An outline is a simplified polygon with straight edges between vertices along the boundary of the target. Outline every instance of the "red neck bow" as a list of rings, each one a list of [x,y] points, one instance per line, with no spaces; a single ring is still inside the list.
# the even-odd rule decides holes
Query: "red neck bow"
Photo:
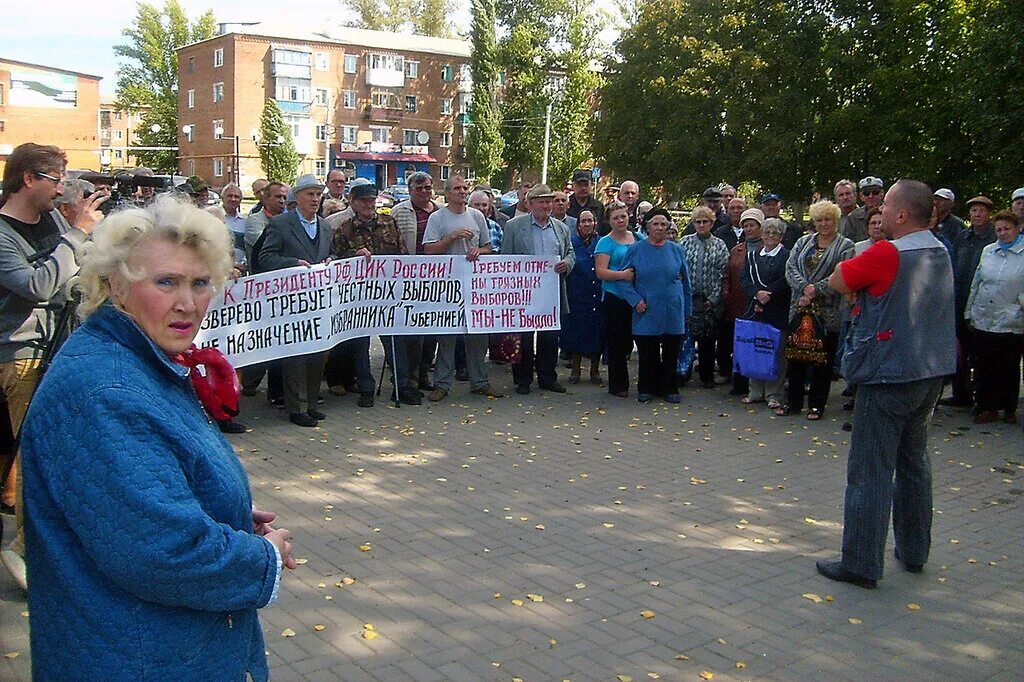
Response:
[[[175,362],[189,368],[189,375],[197,396],[206,410],[215,420],[224,421],[236,416],[239,412],[240,384],[236,372],[227,359],[220,351],[214,348],[198,348],[193,345],[189,350],[173,358]]]

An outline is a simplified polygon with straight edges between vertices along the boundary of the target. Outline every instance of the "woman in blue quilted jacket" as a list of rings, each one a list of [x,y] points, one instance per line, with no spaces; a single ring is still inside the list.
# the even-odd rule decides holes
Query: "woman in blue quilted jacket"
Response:
[[[288,531],[269,526],[275,515],[254,509],[245,470],[213,420],[236,410],[238,385],[231,368],[219,353],[193,349],[192,343],[215,291],[232,269],[229,235],[214,217],[172,197],[162,197],[145,209],[124,210],[104,219],[83,251],[81,277],[83,325],[70,337],[43,378],[25,420],[22,447],[26,518],[26,552],[34,679],[172,680],[267,680],[268,670],[257,610],[274,600],[283,569],[293,567]]]

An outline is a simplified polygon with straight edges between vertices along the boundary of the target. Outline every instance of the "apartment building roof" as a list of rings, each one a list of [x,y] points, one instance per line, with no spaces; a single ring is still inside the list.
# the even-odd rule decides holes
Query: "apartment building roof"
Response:
[[[0,57],[0,62],[15,65],[29,67],[61,73],[73,75],[97,81],[102,80],[102,76],[93,75],[67,69],[34,63]]]

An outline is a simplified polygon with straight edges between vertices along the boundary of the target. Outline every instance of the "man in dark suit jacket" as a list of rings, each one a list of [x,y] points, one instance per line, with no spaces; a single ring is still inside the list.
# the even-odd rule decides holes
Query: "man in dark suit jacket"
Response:
[[[300,177],[294,188],[297,205],[295,210],[272,218],[267,226],[264,244],[259,256],[262,271],[269,271],[303,266],[307,267],[326,261],[331,249],[331,230],[317,212],[323,186],[312,173]],[[300,426],[313,427],[326,416],[317,410],[320,386],[326,353],[314,353],[282,359],[285,403],[291,421]]]

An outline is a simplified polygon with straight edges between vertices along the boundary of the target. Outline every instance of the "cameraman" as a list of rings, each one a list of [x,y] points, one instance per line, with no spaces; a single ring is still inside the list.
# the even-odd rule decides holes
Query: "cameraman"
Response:
[[[54,201],[54,205],[69,225],[74,225],[79,215],[89,202],[89,196],[97,191],[94,185],[89,181],[80,179],[74,179],[64,181],[62,193]]]
[[[147,184],[143,184],[138,181],[138,178],[150,178],[154,177],[154,172],[150,169],[146,167],[138,167],[132,172],[136,181],[136,191],[133,198],[134,202],[137,207],[145,207],[152,201],[155,196],[155,188]]]
[[[12,430],[17,433],[41,373],[41,361],[52,338],[67,297],[66,284],[78,271],[75,249],[86,240],[102,217],[98,207],[108,198],[100,190],[90,194],[78,210],[72,225],[53,207],[63,188],[66,155],[57,147],[26,143],[14,149],[8,158],[3,174],[3,205],[0,209],[0,389],[7,398]],[[3,503],[15,505],[17,534],[10,548],[0,552],[0,559],[24,589],[26,584],[23,556],[24,548],[23,520],[20,515],[20,480],[15,462],[3,467],[4,474],[10,471],[4,482]]]

